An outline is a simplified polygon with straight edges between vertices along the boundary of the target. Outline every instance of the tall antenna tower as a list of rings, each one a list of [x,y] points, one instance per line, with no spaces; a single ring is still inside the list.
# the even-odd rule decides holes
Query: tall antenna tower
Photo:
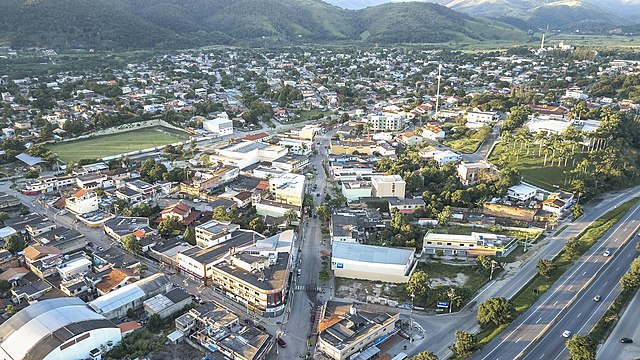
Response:
[[[440,94],[441,76],[441,72],[442,66],[440,63],[438,67],[437,87],[436,102],[435,113],[435,117],[437,118],[439,106]]]

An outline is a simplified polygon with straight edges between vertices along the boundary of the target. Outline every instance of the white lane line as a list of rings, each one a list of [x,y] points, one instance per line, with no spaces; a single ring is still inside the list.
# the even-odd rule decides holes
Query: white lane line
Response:
[[[558,301],[557,300],[554,304],[554,306],[557,305]]]
[[[532,316],[536,315],[538,312],[545,304],[544,303],[537,306],[535,310],[520,323],[513,331],[508,334],[481,359],[489,359],[493,353],[500,349],[505,342],[509,341],[510,337],[520,330]],[[589,263],[594,254],[587,256],[584,262],[579,265],[577,269],[570,274],[547,298],[548,299],[555,295],[577,272],[585,265]],[[620,221],[625,222],[629,220],[634,214],[640,210],[640,205],[634,209],[634,210],[623,217]],[[600,251],[603,246],[611,239],[618,230],[614,230],[612,234],[605,239],[596,250]],[[555,321],[561,314],[560,311],[551,321]],[[607,263],[603,263],[596,273],[602,269]],[[531,350],[535,350],[539,344],[539,343]]]
[[[546,354],[542,354],[539,359],[543,359],[545,355]]]
[[[568,290],[571,291],[573,287],[573,285],[569,287]]]
[[[536,322],[537,325],[542,319],[542,317],[540,317]]]
[[[583,313],[580,313],[575,317],[579,318],[582,314]]]
[[[518,338],[515,342],[516,343],[518,343],[521,339],[523,337]]]
[[[619,267],[615,270],[618,271],[619,271],[621,267]]]

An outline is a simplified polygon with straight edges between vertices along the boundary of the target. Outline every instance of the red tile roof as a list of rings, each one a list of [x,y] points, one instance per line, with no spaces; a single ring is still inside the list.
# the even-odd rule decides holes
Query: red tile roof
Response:
[[[142,325],[137,322],[133,321],[129,321],[129,322],[122,323],[117,325],[121,332],[121,334],[125,334],[141,328],[142,328]]]
[[[254,141],[259,140],[270,136],[266,133],[262,132],[261,133],[253,134],[254,135],[249,135],[239,140],[247,140]]]

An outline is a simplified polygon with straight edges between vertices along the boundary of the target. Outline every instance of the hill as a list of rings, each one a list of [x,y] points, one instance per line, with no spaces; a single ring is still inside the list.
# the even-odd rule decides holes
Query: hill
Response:
[[[44,46],[58,48],[135,49],[142,48],[182,48],[216,44],[246,44],[353,41],[388,43],[422,43],[498,39],[525,39],[524,34],[512,26],[474,18],[439,5],[428,3],[403,3],[385,4],[356,11],[344,9],[318,0],[61,0],[0,0],[0,40],[17,47]]]

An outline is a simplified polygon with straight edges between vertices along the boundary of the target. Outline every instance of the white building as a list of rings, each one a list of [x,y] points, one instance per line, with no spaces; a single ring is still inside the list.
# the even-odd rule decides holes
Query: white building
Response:
[[[302,155],[306,156],[312,153],[312,147],[313,143],[311,141],[295,139],[284,138],[279,141],[278,145],[287,149],[289,153],[298,155]]]
[[[355,180],[353,181],[342,181],[341,187],[342,193],[348,201],[354,201],[364,197],[372,197],[372,185],[370,181],[361,181]]]
[[[406,183],[401,176],[397,175],[376,175],[371,177],[372,189],[372,196],[377,197],[396,197],[400,199],[405,199],[405,191]]]
[[[285,173],[269,179],[269,190],[271,194],[271,199],[277,202],[291,205],[302,206],[304,195],[306,177],[302,175],[290,173]]]
[[[589,98],[589,97],[583,90],[574,87],[574,88],[567,89],[565,93],[564,98],[569,98],[577,100],[585,100]]]
[[[544,132],[561,135],[565,129],[572,125],[572,121],[540,118],[533,118],[526,122],[526,126],[530,131],[534,133],[540,132]]]
[[[229,135],[233,134],[233,122],[229,118],[217,118],[203,121],[203,129],[211,133],[219,134],[217,135],[221,136]]]
[[[337,277],[398,283],[407,283],[415,266],[414,254],[416,249],[405,249],[375,246],[367,245],[356,243],[336,241],[332,243],[332,249],[331,268]]]
[[[89,306],[77,297],[64,297],[39,301],[32,304],[17,313],[0,325],[0,331],[2,338],[0,345],[0,359],[32,359],[55,360],[82,359],[99,359],[102,354],[102,348],[109,349],[121,341],[121,332],[119,328],[103,316],[91,310]]]
[[[474,123],[490,123],[494,121],[495,119],[496,113],[494,112],[472,111],[470,111],[466,113],[465,119],[467,122]]]
[[[71,197],[66,199],[66,208],[73,213],[81,215],[96,211],[98,210],[98,198],[97,194],[93,191],[82,189],[77,192]]]
[[[461,155],[454,152],[450,150],[442,150],[432,149],[434,150],[427,151],[421,150],[420,155],[426,158],[431,158],[441,164],[445,164],[451,162],[457,162],[462,160]]]
[[[519,184],[508,188],[507,193],[507,197],[511,199],[525,202],[533,199],[536,197],[538,190],[537,188],[524,184]]]
[[[287,154],[287,150],[286,148],[274,145],[269,145],[261,142],[247,141],[242,141],[237,143],[233,143],[214,150],[216,154],[211,156],[211,161],[219,161],[226,165],[234,166],[243,169],[249,166],[257,163],[261,161],[270,162]]]

